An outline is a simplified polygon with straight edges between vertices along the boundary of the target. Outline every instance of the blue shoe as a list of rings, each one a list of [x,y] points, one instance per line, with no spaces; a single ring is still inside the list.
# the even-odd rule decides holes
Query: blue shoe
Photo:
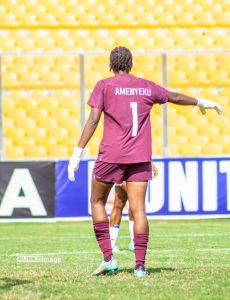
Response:
[[[116,259],[112,257],[110,261],[106,262],[104,261],[103,260],[97,268],[92,274],[94,276],[96,276],[108,273],[114,273],[118,271],[118,265]]]
[[[140,277],[144,277],[150,274],[145,270],[144,269],[142,266],[139,266],[138,268],[134,270],[134,275],[137,277],[142,278]]]

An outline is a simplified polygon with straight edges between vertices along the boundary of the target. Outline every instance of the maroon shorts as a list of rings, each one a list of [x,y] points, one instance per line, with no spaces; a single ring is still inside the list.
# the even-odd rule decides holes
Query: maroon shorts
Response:
[[[120,184],[124,181],[139,182],[147,181],[152,179],[152,171],[151,162],[138,163],[124,164],[109,163],[98,160],[97,160],[94,167],[93,171],[93,175],[97,180],[111,183],[115,183]]]

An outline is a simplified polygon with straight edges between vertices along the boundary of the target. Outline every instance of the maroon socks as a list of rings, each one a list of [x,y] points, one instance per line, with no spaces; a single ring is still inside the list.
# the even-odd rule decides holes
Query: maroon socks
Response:
[[[134,232],[134,243],[135,251],[134,249],[136,261],[135,269],[136,269],[140,266],[142,266],[145,270],[144,264],[145,266],[145,259],[147,248],[147,247],[149,236],[148,234],[135,234]]]
[[[93,224],[94,228],[95,235],[98,242],[100,248],[103,253],[104,257],[104,261],[110,261],[112,256],[112,252],[110,236],[109,229],[109,222],[107,221],[103,221],[105,222],[101,222],[95,223]]]

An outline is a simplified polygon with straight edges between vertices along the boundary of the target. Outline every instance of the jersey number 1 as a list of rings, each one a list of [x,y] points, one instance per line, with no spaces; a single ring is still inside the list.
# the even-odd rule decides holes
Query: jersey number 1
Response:
[[[133,119],[132,135],[133,137],[137,135],[138,127],[138,121],[137,106],[137,102],[130,102],[130,106],[132,110],[132,121]]]

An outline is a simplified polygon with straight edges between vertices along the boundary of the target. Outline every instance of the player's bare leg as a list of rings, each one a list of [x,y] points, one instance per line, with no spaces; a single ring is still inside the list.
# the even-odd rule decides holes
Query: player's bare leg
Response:
[[[115,196],[113,208],[110,217],[110,233],[111,243],[113,251],[118,251],[118,249],[116,246],[116,241],[118,236],[121,220],[122,216],[122,212],[127,200],[126,184],[124,183],[121,185],[115,185]]]
[[[102,182],[94,178],[92,178],[91,195],[91,208],[93,221],[94,223],[103,222],[108,222],[108,217],[105,208],[108,196],[113,185],[112,183]]]
[[[149,228],[145,208],[145,198],[147,187],[148,182],[127,182],[127,190],[130,207],[134,220],[134,236],[135,254],[136,262],[135,269],[136,275],[140,269],[141,274],[147,275],[145,273],[145,258],[146,254],[149,235]]]
[[[113,185],[114,184],[99,181],[93,178],[92,178],[91,201],[91,206],[93,222],[94,230],[96,238],[98,242],[100,248],[104,256],[104,260],[93,273],[93,275],[98,275],[110,272],[114,272],[118,269],[116,260],[112,257],[112,249],[110,240],[109,227],[109,223],[105,207],[109,193]]]

